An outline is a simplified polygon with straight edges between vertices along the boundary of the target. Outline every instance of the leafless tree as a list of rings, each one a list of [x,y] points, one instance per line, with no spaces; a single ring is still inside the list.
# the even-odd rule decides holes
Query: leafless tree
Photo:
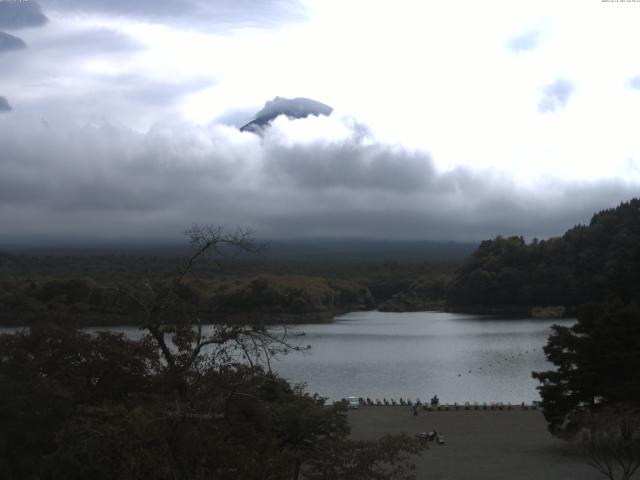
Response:
[[[181,308],[185,303],[178,292],[192,273],[197,262],[206,258],[218,261],[228,260],[242,254],[259,254],[265,250],[266,245],[255,240],[252,230],[237,228],[230,232],[219,226],[194,225],[184,233],[189,239],[191,250],[180,269],[164,288],[153,287],[151,282],[146,282],[143,289],[135,293],[128,288],[120,287],[120,291],[141,308],[144,316],[141,328],[150,335],[160,351],[168,372],[184,379],[184,373],[206,357],[201,354],[206,350],[209,366],[213,361],[218,367],[240,361],[246,362],[252,367],[259,363],[270,373],[272,356],[293,351],[305,351],[308,347],[298,345],[285,326],[275,331],[269,330],[260,325],[216,323],[204,329],[197,309]]]
[[[580,440],[587,457],[587,463],[610,480],[630,480],[640,467],[640,410],[623,406],[616,406],[587,414],[582,418],[583,429],[581,433]]]

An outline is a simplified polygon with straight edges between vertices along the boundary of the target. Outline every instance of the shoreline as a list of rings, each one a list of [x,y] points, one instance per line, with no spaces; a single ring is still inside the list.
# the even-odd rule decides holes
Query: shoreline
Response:
[[[362,310],[342,310],[304,313],[277,313],[245,312],[223,313],[219,312],[207,314],[200,317],[202,325],[229,324],[245,323],[252,325],[277,325],[281,324],[292,325],[301,325],[317,323],[325,324],[334,322],[335,317],[354,311]],[[137,316],[105,314],[86,314],[67,313],[63,314],[46,314],[40,317],[34,316],[19,320],[0,319],[0,328],[15,328],[28,327],[34,323],[46,319],[66,321],[75,324],[80,328],[105,327],[132,327],[139,326],[144,323],[142,318]]]
[[[577,307],[573,306],[566,307],[564,306],[535,306],[517,307],[495,306],[447,306],[444,311],[452,313],[458,313],[476,315],[483,315],[499,317],[524,317],[530,319],[559,319],[557,320],[575,318],[577,311]]]
[[[355,312],[412,313],[444,312],[470,315],[485,316],[489,318],[552,320],[564,320],[574,318],[565,314],[564,316],[533,316],[521,309],[479,308],[442,308],[423,310],[412,310],[394,311],[375,309],[366,310],[354,308],[301,313],[267,312],[214,312],[200,315],[202,325],[229,324],[235,324],[242,323],[252,325],[291,325],[324,324],[334,323],[336,317]],[[80,328],[125,327],[140,326],[143,322],[142,318],[132,315],[127,315],[88,313],[47,313],[42,316],[33,315],[19,320],[12,320],[10,315],[0,319],[0,328],[15,328],[28,327],[32,324],[42,319],[62,320],[75,324]],[[566,311],[573,313],[572,309]]]
[[[283,325],[327,324],[334,322],[336,317],[354,312],[412,313],[429,312],[441,312],[509,319],[563,320],[575,318],[575,307],[489,307],[475,306],[467,307],[441,306],[432,308],[412,309],[386,309],[382,304],[373,309],[362,309],[355,305],[351,308],[344,308],[322,311],[314,311],[301,313],[285,312],[258,312],[254,311],[240,312],[202,312],[198,315],[203,325],[242,323],[256,325]],[[75,324],[82,328],[101,327],[138,326],[143,323],[143,319],[137,315],[90,312],[47,312],[40,315],[36,314],[30,314],[25,318],[14,320],[13,315],[5,313],[0,316],[0,328],[10,328],[27,327],[43,318],[57,319],[67,321]]]

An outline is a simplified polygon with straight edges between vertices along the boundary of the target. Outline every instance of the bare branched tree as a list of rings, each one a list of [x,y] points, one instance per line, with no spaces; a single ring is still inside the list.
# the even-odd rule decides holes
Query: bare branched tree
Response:
[[[640,467],[640,410],[617,406],[587,414],[582,419],[583,428],[580,439],[587,458],[587,463],[610,480],[630,480]]]
[[[160,351],[168,373],[173,374],[178,378],[185,378],[183,374],[204,360],[203,352],[208,351],[207,359],[210,368],[213,362],[218,367],[240,361],[248,363],[252,367],[259,365],[271,372],[271,359],[274,355],[297,351],[304,351],[309,347],[297,345],[285,325],[275,331],[269,331],[261,325],[216,323],[205,328],[197,309],[190,308],[179,293],[192,273],[197,262],[208,258],[219,262],[247,254],[258,255],[266,249],[266,244],[257,242],[252,231],[238,227],[230,232],[220,226],[206,225],[194,225],[185,232],[192,249],[180,269],[164,288],[154,288],[150,282],[146,282],[143,289],[136,293],[125,287],[120,287],[119,291],[140,307],[144,315],[141,328],[151,336]]]

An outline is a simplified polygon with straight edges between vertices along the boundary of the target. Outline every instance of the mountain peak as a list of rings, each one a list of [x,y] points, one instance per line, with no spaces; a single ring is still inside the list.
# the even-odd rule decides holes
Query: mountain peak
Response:
[[[241,131],[248,131],[256,133],[269,124],[272,120],[281,115],[285,115],[290,118],[305,118],[311,115],[317,116],[322,115],[330,115],[334,109],[320,102],[308,98],[300,97],[289,99],[281,97],[275,97],[273,100],[267,101],[263,109],[260,110],[249,123],[240,128]]]

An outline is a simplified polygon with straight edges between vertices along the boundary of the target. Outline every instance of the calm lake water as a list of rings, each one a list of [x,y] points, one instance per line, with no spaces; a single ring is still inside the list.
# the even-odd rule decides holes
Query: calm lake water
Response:
[[[546,361],[542,348],[546,343],[552,323],[570,325],[574,320],[490,319],[484,317],[436,312],[400,313],[358,312],[338,317],[333,324],[302,325],[296,330],[305,332],[304,342],[312,346],[309,355],[294,354],[284,357],[275,364],[275,369],[285,377],[295,382],[306,382],[309,390],[336,400],[351,395],[375,398],[419,398],[424,401],[436,393],[443,402],[530,402],[540,398],[536,389],[537,383],[531,376],[531,371],[546,370],[552,366]]]
[[[333,400],[351,395],[375,398],[419,398],[424,401],[437,393],[442,402],[529,402],[539,399],[535,380],[531,378],[531,371],[548,370],[551,366],[545,359],[542,349],[546,342],[552,323],[571,325],[573,320],[494,319],[478,316],[436,312],[398,313],[368,312],[356,312],[337,317],[334,323],[302,325],[292,330],[294,334],[305,333],[298,340],[303,344],[311,344],[311,350],[306,354],[297,353],[280,357],[272,365],[281,375],[296,383],[306,383],[309,391],[316,392]],[[130,338],[139,338],[141,332],[136,327],[122,327],[114,330],[125,331]]]

